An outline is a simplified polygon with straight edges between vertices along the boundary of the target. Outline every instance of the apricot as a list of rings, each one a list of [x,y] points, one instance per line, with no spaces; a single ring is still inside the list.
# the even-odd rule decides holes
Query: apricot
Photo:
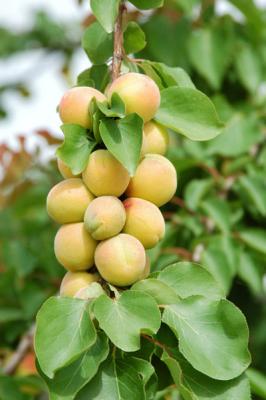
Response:
[[[157,123],[150,121],[144,125],[143,134],[143,139],[141,151],[141,157],[148,153],[159,154],[163,155],[166,153],[169,142],[169,137],[167,129]]]
[[[129,174],[123,166],[108,150],[101,149],[95,151],[90,155],[89,160],[87,166],[83,172],[83,180],[86,185],[92,193],[96,196],[104,196],[109,195],[118,197],[123,194],[127,187],[130,179]]]
[[[121,232],[125,223],[126,215],[124,207],[122,202],[117,198],[113,196],[103,196],[95,199],[90,203],[85,213],[84,221],[85,227],[94,239],[99,240],[104,240],[111,237],[116,235]]]
[[[131,235],[137,238],[142,244],[144,248],[148,249],[153,247],[163,238],[165,231],[165,224],[164,219],[161,212],[158,207],[149,201],[139,198],[128,198],[123,202],[126,212],[126,222],[124,227],[123,232]]]
[[[150,260],[147,254],[146,255],[146,262],[144,270],[142,275],[140,279],[141,280],[148,278],[148,277],[150,274],[151,265],[150,264]]]
[[[58,169],[64,179],[79,177],[81,176],[81,174],[75,175],[74,175],[69,167],[59,158],[57,158],[57,163]]]
[[[160,105],[160,92],[158,87],[154,81],[149,77],[145,75],[139,73],[129,72],[117,78],[110,86],[107,90],[107,97],[110,102],[113,93],[117,93],[121,98],[125,104],[126,114],[136,113],[142,118],[144,122],[151,120],[155,115]]]
[[[99,275],[86,272],[69,272],[71,271],[67,272],[63,279],[61,283],[60,290],[60,296],[74,297],[79,290],[87,287],[90,283],[95,282],[99,279]]]
[[[139,240],[130,235],[123,233],[101,242],[98,245],[95,252],[95,263],[100,274],[105,280],[114,285],[119,286],[127,286],[132,284],[138,280],[140,280],[144,273],[146,262],[146,256],[144,248]]]
[[[89,191],[80,178],[69,178],[71,179],[64,180],[55,185],[50,191],[47,197],[47,211],[50,217],[58,223],[62,224],[69,223],[78,222],[82,222],[83,220],[86,209],[94,197]]]
[[[163,156],[158,154],[146,154],[138,166],[135,175],[132,177],[126,192],[129,197],[138,197],[149,201],[160,207],[169,201],[175,193],[177,185],[177,177],[175,168],[169,160]]]
[[[94,263],[94,255],[97,243],[90,235],[85,228],[84,223],[73,223],[64,225],[59,229],[55,237],[54,247],[55,255],[59,263],[67,269],[73,272],[80,271],[88,269],[92,267]]]
[[[92,121],[89,109],[91,101],[94,98],[101,102],[106,101],[106,97],[102,93],[95,89],[90,87],[75,87],[70,89],[65,93],[60,102],[59,107],[59,114],[61,119],[63,123],[68,123],[77,124],[85,128],[90,129],[92,126]]]

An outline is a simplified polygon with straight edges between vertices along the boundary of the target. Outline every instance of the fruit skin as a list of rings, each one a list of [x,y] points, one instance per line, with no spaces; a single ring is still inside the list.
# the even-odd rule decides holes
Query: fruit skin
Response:
[[[59,107],[59,114],[61,119],[63,123],[68,123],[77,124],[83,127],[88,129],[92,127],[92,120],[89,112],[89,108],[91,101],[94,97],[100,102],[106,101],[106,97],[102,93],[95,89],[90,87],[75,87],[70,89],[65,93],[60,102]]]
[[[94,197],[89,191],[80,178],[69,178],[71,179],[64,180],[55,185],[50,191],[47,197],[47,211],[50,217],[56,222],[61,224],[78,222],[82,222],[84,217],[85,212],[88,206]]]
[[[117,93],[121,98],[125,104],[126,114],[136,113],[142,118],[144,122],[151,120],[155,115],[160,105],[160,92],[158,87],[153,80],[149,77],[145,75],[133,72],[129,72],[118,77],[110,86],[107,91],[107,95],[108,101],[110,101],[113,93]]]
[[[128,185],[130,179],[129,174],[120,162],[116,160],[114,156],[107,150],[100,149],[95,151],[90,155],[89,160],[87,166],[83,172],[83,180],[86,185],[92,193],[96,196],[107,196],[107,195],[119,197],[124,193]]]
[[[85,227],[87,230],[95,240],[104,240],[111,237],[116,235],[121,232],[125,223],[126,219],[126,213],[122,202],[117,198],[113,196],[102,196],[93,200],[89,205],[85,213],[84,220]]]
[[[161,212],[157,206],[150,202],[146,200],[132,197],[127,199],[123,202],[126,212],[126,222],[124,227],[123,232],[131,235],[137,238],[141,242],[145,249],[153,248],[163,237],[165,233],[165,224],[163,216]]]
[[[59,229],[55,237],[54,247],[55,255],[59,263],[63,266],[68,270],[73,272],[78,271],[86,270],[92,267],[94,263],[94,255],[97,243],[90,235],[85,228],[84,223],[76,223],[64,225]]]
[[[169,142],[169,137],[167,129],[157,123],[150,121],[144,125],[143,134],[143,139],[141,151],[141,157],[148,153],[159,154],[163,155],[166,153]]]
[[[32,352],[28,352],[20,363],[17,369],[16,370],[16,375],[19,376],[37,375],[38,373],[36,367],[35,360],[35,356],[33,352],[31,351]]]
[[[81,176],[81,174],[75,175],[71,172],[71,170],[61,159],[57,158],[57,163],[58,169],[64,179],[72,178],[76,178]]]
[[[131,180],[127,189],[126,194],[130,197],[138,197],[150,201],[159,207],[165,204],[174,196],[177,186],[177,177],[175,168],[169,160],[163,156],[158,154],[146,154],[138,166],[135,174]]]
[[[69,272],[71,271],[67,272],[63,279],[61,283],[60,290],[60,296],[73,297],[74,297],[79,290],[87,287],[90,283],[95,282],[99,280],[99,275],[85,272]]]
[[[105,280],[114,285],[119,286],[128,286],[141,279],[145,270],[146,258],[145,250],[141,243],[137,239],[130,235],[123,233],[99,243],[95,252],[95,263],[100,274]]]
[[[146,255],[146,262],[144,270],[142,275],[140,279],[140,280],[144,280],[144,279],[148,278],[149,274],[150,276],[150,271],[151,267],[150,260],[147,254]]]

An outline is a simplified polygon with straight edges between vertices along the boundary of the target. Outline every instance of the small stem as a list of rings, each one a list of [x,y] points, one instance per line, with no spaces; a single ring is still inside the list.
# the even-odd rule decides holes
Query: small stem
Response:
[[[126,8],[123,2],[122,2],[119,7],[119,11],[117,19],[115,24],[114,31],[114,47],[112,63],[112,80],[114,81],[119,76],[120,72],[121,64],[124,57],[123,40],[123,14],[126,9]]]

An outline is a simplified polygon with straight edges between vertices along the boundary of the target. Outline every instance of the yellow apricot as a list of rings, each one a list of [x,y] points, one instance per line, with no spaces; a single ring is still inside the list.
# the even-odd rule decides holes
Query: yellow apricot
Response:
[[[96,196],[104,196],[109,195],[118,197],[123,194],[127,187],[130,179],[129,175],[127,171],[119,161],[107,150],[100,149],[95,151],[90,155],[89,160],[87,166],[83,172],[83,180],[86,185],[92,193]]]
[[[145,268],[146,260],[146,256],[144,248],[140,242],[132,236],[127,234],[120,234],[99,243],[95,252],[95,263],[100,274],[107,282],[117,286],[127,286],[132,284],[142,278]]]
[[[88,129],[92,127],[92,122],[90,113],[89,109],[91,101],[94,98],[102,102],[106,100],[106,97],[102,93],[95,89],[91,87],[75,87],[70,89],[65,93],[60,102],[59,107],[59,114],[61,119],[63,123],[67,123],[78,124],[83,127]]]
[[[123,232],[131,235],[137,238],[142,244],[144,248],[148,249],[153,247],[163,238],[165,231],[165,224],[164,219],[161,212],[158,207],[149,201],[139,198],[128,198],[123,202],[126,212],[126,222],[124,227]]]
[[[81,176],[81,174],[75,175],[74,175],[69,167],[59,158],[57,158],[57,163],[58,169],[62,176],[62,177],[66,179],[71,178],[76,178]]]
[[[154,81],[149,77],[145,75],[139,73],[129,72],[118,77],[110,86],[107,90],[107,97],[110,102],[113,93],[117,93],[121,98],[125,104],[126,114],[136,113],[142,118],[144,122],[151,120],[155,115],[160,105],[160,92],[158,87]]]
[[[150,269],[151,265],[150,264],[150,260],[147,254],[146,255],[146,262],[144,271],[140,279],[142,280],[147,278],[150,274]]]
[[[50,217],[58,223],[62,224],[69,223],[78,222],[82,222],[83,220],[86,209],[94,197],[89,191],[80,178],[69,178],[71,179],[64,180],[55,185],[50,191],[47,197],[47,211]]]
[[[95,199],[90,203],[85,213],[84,220],[85,227],[94,239],[99,240],[104,240],[111,237],[116,235],[121,232],[125,223],[126,215],[124,207],[122,202],[117,198],[113,196],[103,196]]]
[[[92,267],[94,263],[94,255],[97,243],[90,235],[86,230],[83,223],[74,223],[72,224],[67,224],[62,226],[58,231],[55,238],[54,247],[55,255],[59,263],[67,269],[74,272],[79,271],[86,270]]]
[[[169,142],[169,137],[167,129],[157,123],[150,121],[144,125],[143,134],[143,139],[141,151],[141,157],[148,153],[159,154],[163,155],[166,153]]]
[[[135,174],[131,179],[128,187],[126,193],[129,197],[138,197],[149,201],[160,207],[169,201],[175,193],[177,185],[177,177],[175,168],[169,160],[163,156],[158,154],[146,154],[138,166]]]
[[[63,296],[74,297],[79,290],[87,287],[90,283],[95,282],[99,279],[99,275],[86,272],[72,272],[68,271],[65,275],[61,283],[60,290],[60,295]]]

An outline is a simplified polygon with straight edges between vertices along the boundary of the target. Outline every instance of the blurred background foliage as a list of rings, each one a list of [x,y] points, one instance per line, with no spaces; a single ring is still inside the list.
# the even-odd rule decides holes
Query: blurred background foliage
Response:
[[[176,197],[163,209],[167,224],[167,233],[164,240],[150,252],[153,271],[158,270],[177,260],[191,260],[201,263],[209,269],[231,300],[240,307],[246,316],[250,327],[250,348],[253,360],[252,368],[248,373],[255,399],[266,399],[266,367],[265,363],[266,347],[266,282],[265,278],[266,256],[266,151],[265,140],[266,124],[266,10],[256,6],[252,0],[230,0],[240,16],[218,15],[215,0],[167,0],[164,7],[151,13],[144,13],[134,10],[130,12],[129,19],[139,21],[146,36],[147,46],[137,57],[163,62],[173,67],[182,67],[189,73],[197,88],[211,97],[221,118],[226,124],[223,134],[207,143],[195,142],[172,134],[168,156],[178,170],[179,182]],[[5,144],[0,144],[0,294],[0,371],[4,372],[10,358],[32,326],[37,310],[46,298],[57,292],[63,272],[56,262],[53,252],[53,239],[57,226],[48,218],[45,208],[46,196],[51,186],[61,179],[54,160],[44,163],[41,156],[49,148],[55,148],[59,142],[51,133],[36,126],[36,135],[43,140],[32,152],[27,149],[25,136],[18,136],[19,147],[15,150]],[[15,33],[4,27],[0,27],[0,59],[6,59],[15,53],[42,48],[48,54],[55,52],[62,54],[62,74],[68,78],[73,56],[80,46],[80,26],[65,26],[40,10],[35,16],[34,25],[23,31]],[[35,374],[33,363],[24,361],[25,366],[0,377],[0,400],[12,400],[46,398],[42,391],[42,385]],[[6,112],[3,95],[11,90],[28,97],[29,92],[25,81],[17,81],[14,75],[14,81],[0,87],[0,117],[5,118]],[[82,29],[91,24],[95,19],[88,14],[81,23]],[[146,73],[153,73],[146,64]]]

